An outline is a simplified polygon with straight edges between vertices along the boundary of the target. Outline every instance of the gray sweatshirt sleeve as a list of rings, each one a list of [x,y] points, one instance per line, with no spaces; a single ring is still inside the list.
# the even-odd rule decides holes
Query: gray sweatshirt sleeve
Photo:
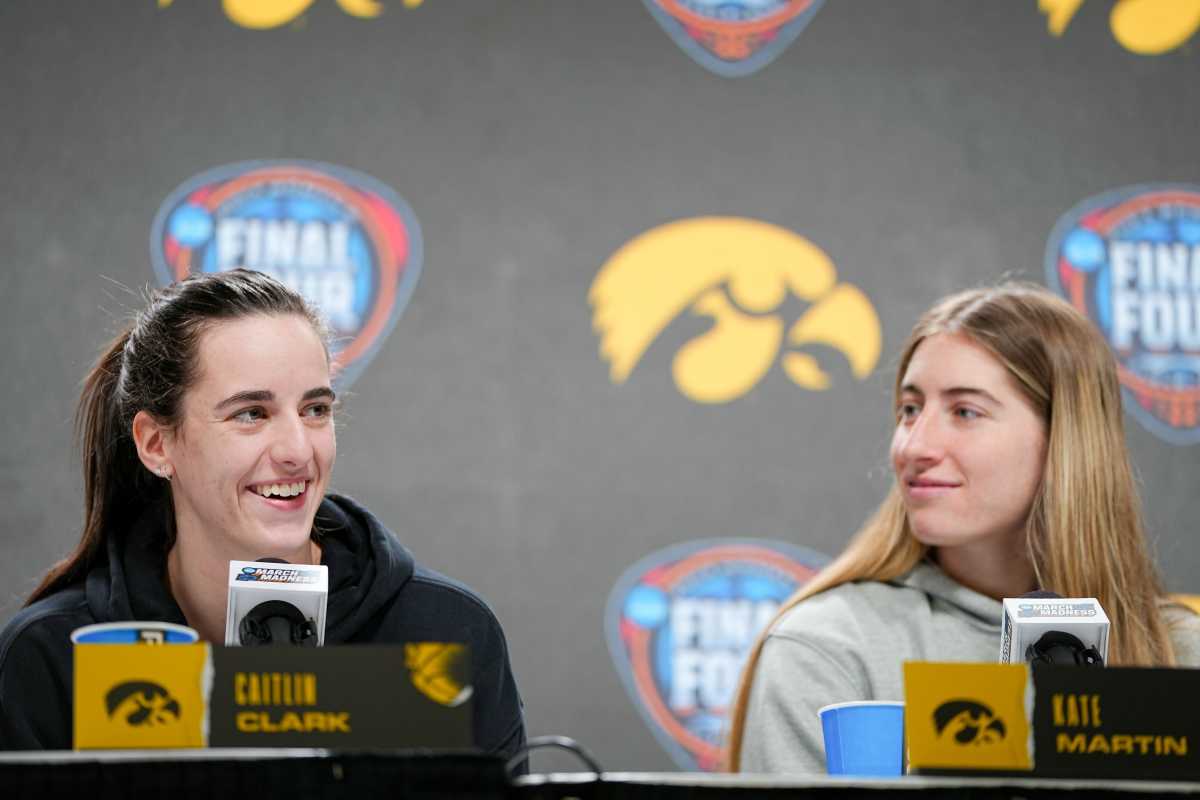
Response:
[[[821,724],[817,714],[818,709],[830,703],[866,699],[865,690],[848,670],[809,641],[777,630],[766,639],[755,674],[748,706],[740,761],[742,772],[810,774],[826,774]]]

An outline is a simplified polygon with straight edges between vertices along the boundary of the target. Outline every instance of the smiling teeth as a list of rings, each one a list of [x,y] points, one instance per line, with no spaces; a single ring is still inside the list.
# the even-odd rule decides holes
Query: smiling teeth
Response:
[[[305,480],[299,482],[264,485],[255,487],[254,491],[265,497],[293,497],[300,494],[304,491],[306,484]]]

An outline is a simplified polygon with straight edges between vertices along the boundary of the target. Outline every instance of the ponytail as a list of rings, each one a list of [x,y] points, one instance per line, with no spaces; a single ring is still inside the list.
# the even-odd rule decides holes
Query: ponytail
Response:
[[[75,436],[81,452],[85,506],[82,538],[69,555],[52,566],[29,597],[26,604],[30,604],[81,579],[103,554],[106,523],[118,513],[128,513],[133,504],[123,497],[137,480],[140,464],[121,409],[120,390],[123,354],[130,337],[130,328],[126,328],[107,347],[86,376],[75,416]]]

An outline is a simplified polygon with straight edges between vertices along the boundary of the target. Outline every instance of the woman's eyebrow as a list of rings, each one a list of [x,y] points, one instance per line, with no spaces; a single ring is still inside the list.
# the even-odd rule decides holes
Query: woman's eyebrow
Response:
[[[325,398],[332,402],[336,399],[336,394],[329,386],[323,386],[310,389],[303,394],[302,401],[305,401],[318,398]]]
[[[978,397],[994,405],[1000,406],[1004,405],[1000,400],[986,390],[976,387],[952,387],[941,391],[942,395],[955,397],[960,396],[971,396]]]
[[[274,400],[274,393],[269,390],[258,390],[247,390],[236,393],[219,402],[213,409],[219,411],[230,406],[248,402],[269,402]]]
[[[236,393],[224,399],[215,406],[214,410],[220,411],[230,406],[248,402],[268,403],[276,400],[273,391],[260,389],[261,390],[247,390]],[[318,398],[325,398],[332,401],[336,399],[336,393],[328,386],[321,386],[307,390],[302,397],[302,401],[307,401]]]
[[[984,389],[970,386],[955,386],[938,391],[939,395],[951,397],[969,396],[978,397],[997,406],[1003,406],[1002,402],[992,394]],[[901,394],[909,394],[924,397],[925,393],[920,387],[913,383],[907,383],[901,386]]]

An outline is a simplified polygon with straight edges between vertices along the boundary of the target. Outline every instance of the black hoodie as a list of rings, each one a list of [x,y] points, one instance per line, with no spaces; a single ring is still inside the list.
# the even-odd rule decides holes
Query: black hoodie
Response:
[[[525,741],[521,703],[509,662],[503,631],[488,606],[467,587],[416,564],[407,549],[368,510],[344,496],[330,495],[322,502],[315,523],[330,579],[325,644],[427,641],[465,642],[470,646],[474,691],[474,739],[479,748],[506,757],[511,756]],[[107,558],[88,573],[84,581],[44,598],[20,611],[0,632],[0,749],[70,749],[72,745],[72,646],[68,635],[79,626],[103,622],[150,620],[187,624],[168,587],[161,508],[149,509],[124,537],[108,536]]]

